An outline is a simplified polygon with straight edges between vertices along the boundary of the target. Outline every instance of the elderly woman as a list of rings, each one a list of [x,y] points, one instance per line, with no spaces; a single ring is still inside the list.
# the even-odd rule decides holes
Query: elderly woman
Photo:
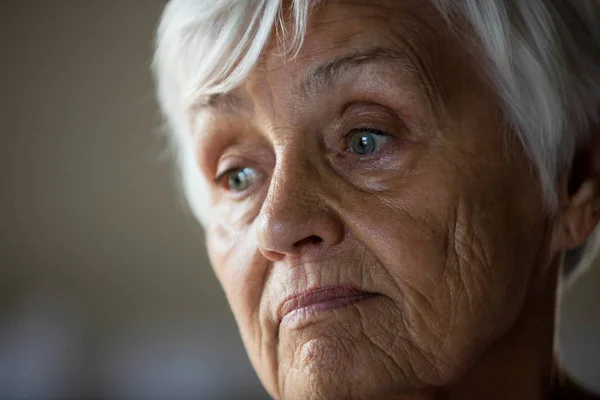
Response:
[[[559,273],[566,252],[586,245],[589,252],[600,215],[600,6],[596,0],[292,0],[171,0],[159,25],[155,63],[159,100],[178,149],[184,191],[195,215],[204,226],[210,259],[230,303],[252,363],[268,392],[276,399],[532,399],[569,398],[553,352]]]

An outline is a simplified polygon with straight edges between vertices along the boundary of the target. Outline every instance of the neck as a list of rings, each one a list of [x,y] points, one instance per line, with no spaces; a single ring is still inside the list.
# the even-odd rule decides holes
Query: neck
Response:
[[[550,269],[545,275],[549,277],[545,282],[541,282],[532,289],[523,310],[513,326],[487,350],[465,376],[458,382],[450,387],[443,389],[439,395],[434,395],[434,399],[483,399],[540,400],[549,398],[553,375],[554,359],[554,341],[556,318],[557,290],[560,260],[556,259],[551,265]]]

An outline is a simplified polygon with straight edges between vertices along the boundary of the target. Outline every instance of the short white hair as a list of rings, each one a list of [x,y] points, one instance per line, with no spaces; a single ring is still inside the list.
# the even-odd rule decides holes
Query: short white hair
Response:
[[[490,84],[501,100],[505,117],[521,140],[538,175],[549,209],[557,207],[556,181],[560,173],[569,172],[578,147],[590,139],[590,125],[598,123],[600,107],[600,3],[595,0],[430,0],[439,9],[452,30],[460,34],[457,22],[466,22],[474,34],[472,46],[483,53],[481,68],[486,72]],[[193,149],[188,109],[207,96],[227,92],[236,87],[250,74],[275,31],[281,43],[292,43],[285,51],[298,50],[306,33],[311,7],[325,0],[292,0],[290,10],[292,28],[284,26],[283,0],[171,0],[165,8],[157,33],[153,67],[157,84],[158,99],[169,129],[175,138],[184,191],[192,211],[201,222],[206,222],[209,214],[208,191],[199,175]]]

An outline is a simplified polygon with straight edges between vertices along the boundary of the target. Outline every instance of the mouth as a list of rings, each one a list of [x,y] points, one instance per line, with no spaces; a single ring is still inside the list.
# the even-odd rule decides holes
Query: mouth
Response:
[[[364,291],[351,287],[334,286],[336,287],[325,287],[307,291],[293,296],[285,300],[280,307],[278,315],[281,323],[285,325],[288,323],[327,311],[348,306],[348,305],[373,298],[378,296],[378,294]]]

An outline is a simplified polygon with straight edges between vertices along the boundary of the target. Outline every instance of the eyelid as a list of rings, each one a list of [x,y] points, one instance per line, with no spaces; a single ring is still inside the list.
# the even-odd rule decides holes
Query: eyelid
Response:
[[[401,114],[399,110],[396,110],[382,104],[364,101],[354,101],[345,104],[341,110],[340,128],[344,131],[344,137],[353,130],[358,129],[362,129],[377,134],[385,134],[392,137],[405,138],[411,130],[404,115]]]
[[[392,135],[380,129],[368,127],[359,127],[357,128],[351,129],[342,136],[343,138],[347,138],[351,136],[352,134],[357,133],[364,132],[374,134],[380,136],[392,136]]]
[[[229,167],[220,172],[217,173],[215,179],[214,177],[214,182],[217,184],[221,183],[221,182],[225,177],[228,174],[234,171],[244,168],[243,166],[232,166],[234,167]]]
[[[274,155],[270,145],[260,142],[253,142],[239,141],[239,142],[221,150],[219,155],[213,159],[215,159],[213,166],[214,175],[217,176],[221,175],[229,170],[242,167],[250,167],[256,169],[257,165],[261,166],[260,170],[268,170],[274,163]]]
[[[215,183],[219,183],[221,181],[230,173],[236,171],[242,170],[248,168],[253,170],[259,179],[260,178],[262,177],[262,173],[256,168],[251,166],[245,165],[238,165],[240,166],[235,166],[228,168],[222,172],[217,174],[217,175],[214,179]]]
[[[217,175],[213,180],[213,183],[218,186],[223,186],[223,182],[226,175],[234,169],[230,169],[218,174]]]
[[[226,155],[221,157],[217,161],[216,167],[215,180],[217,180],[222,177],[227,173],[235,169],[241,168],[249,162],[242,157],[236,156]]]
[[[361,118],[364,116],[371,118],[375,116],[379,119],[392,119],[402,121],[404,121],[405,117],[400,111],[378,102],[364,101],[351,101],[346,103],[342,106],[340,114],[346,117],[351,118],[349,117]]]

